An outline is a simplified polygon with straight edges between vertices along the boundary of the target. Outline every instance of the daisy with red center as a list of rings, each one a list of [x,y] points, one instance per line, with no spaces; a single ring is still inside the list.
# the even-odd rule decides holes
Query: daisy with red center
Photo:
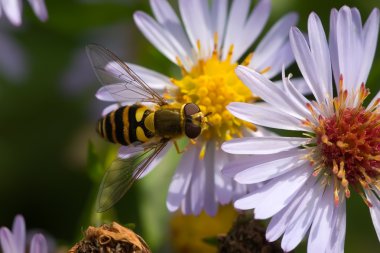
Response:
[[[283,87],[273,86],[267,78],[254,71],[243,66],[239,66],[236,71],[241,80],[255,93],[270,105],[263,106],[241,103],[232,103],[227,107],[233,115],[241,119],[266,127],[303,132],[304,137],[261,137],[236,139],[222,145],[223,150],[230,153],[250,155],[229,164],[224,168],[224,172],[233,176],[236,181],[243,184],[263,184],[261,188],[236,201],[234,206],[240,209],[255,209],[255,218],[260,219],[272,218],[266,234],[268,241],[277,240],[283,233],[282,246],[285,251],[291,251],[298,245],[309,229],[308,252],[343,252],[346,221],[346,202],[353,192],[357,192],[363,199],[369,208],[376,231],[380,241],[380,123],[379,94],[365,107],[364,102],[370,93],[365,85],[375,52],[379,26],[379,9],[374,9],[363,27],[359,11],[355,8],[351,9],[345,6],[339,10],[333,9],[330,18],[330,35],[328,43],[319,17],[313,12],[309,18],[307,39],[296,27],[290,30],[290,41],[294,55],[301,72],[314,96],[316,101],[309,101],[294,86],[291,80],[283,75]],[[332,81],[333,77],[336,85],[336,95],[334,95]]]

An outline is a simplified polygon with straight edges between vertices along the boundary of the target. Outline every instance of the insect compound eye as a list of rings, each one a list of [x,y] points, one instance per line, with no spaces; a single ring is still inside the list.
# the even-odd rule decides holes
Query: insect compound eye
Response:
[[[200,108],[195,104],[193,103],[189,103],[184,106],[184,114],[185,118],[186,118],[195,114],[199,112],[200,112]]]
[[[193,119],[193,115],[200,112],[200,108],[195,104],[193,103],[189,103],[184,106],[185,127],[185,132],[186,136],[192,139],[196,138],[197,137],[201,134],[202,129],[200,125],[198,124],[194,124],[194,120],[199,122],[200,124],[201,120],[201,117],[196,117],[198,118]]]
[[[201,130],[202,130],[201,126],[196,125],[191,122],[186,122],[185,125],[185,133],[188,138],[193,139],[197,137],[201,134]]]

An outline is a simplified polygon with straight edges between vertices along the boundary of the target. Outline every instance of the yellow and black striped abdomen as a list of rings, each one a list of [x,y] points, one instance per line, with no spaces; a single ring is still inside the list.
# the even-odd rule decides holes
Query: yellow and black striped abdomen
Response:
[[[98,120],[97,132],[104,138],[109,141],[114,143],[118,143],[124,145],[128,145],[135,142],[145,142],[154,136],[154,129],[148,129],[146,124],[152,116],[147,121],[147,117],[154,112],[150,111],[146,106],[136,104],[131,106],[124,106],[117,109],[111,112],[104,117]]]

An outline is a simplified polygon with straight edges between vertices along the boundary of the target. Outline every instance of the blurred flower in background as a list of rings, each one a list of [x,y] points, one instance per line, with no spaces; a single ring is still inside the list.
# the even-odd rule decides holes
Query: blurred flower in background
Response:
[[[228,174],[232,174],[237,181],[244,184],[265,183],[260,189],[236,201],[234,207],[245,210],[255,208],[255,219],[272,218],[265,237],[270,241],[277,240],[283,233],[282,248],[287,252],[292,250],[299,244],[310,228],[308,243],[308,252],[344,252],[344,245],[346,229],[346,200],[350,198],[352,188],[358,193],[369,208],[374,226],[380,241],[380,162],[379,137],[380,127],[379,92],[366,108],[363,103],[370,92],[365,86],[376,50],[379,26],[379,9],[374,9],[363,27],[358,9],[345,6],[338,10],[332,9],[330,20],[330,35],[328,43],[319,17],[314,13],[310,14],[308,22],[308,38],[304,36],[298,28],[291,28],[290,39],[296,61],[316,100],[312,102],[300,94],[283,72],[283,88],[276,87],[267,78],[244,66],[238,66],[237,74],[250,89],[269,104],[265,107],[244,103],[232,103],[227,107],[235,116],[253,123],[272,128],[304,132],[304,137],[264,137],[236,139],[222,145],[224,151],[235,154],[248,154],[253,155],[231,163],[223,170]],[[335,81],[337,97],[333,91],[333,77]]]
[[[270,14],[271,4],[270,0],[261,0],[250,13],[251,1],[233,1],[229,11],[228,1],[213,1],[210,7],[208,1],[179,1],[179,9],[184,27],[176,13],[167,1],[150,0],[155,19],[140,10],[134,14],[136,24],[148,40],[165,56],[180,67],[182,75],[180,78],[170,78],[148,69],[132,64],[128,65],[149,85],[170,100],[180,103],[196,103],[204,113],[212,113],[208,117],[211,127],[203,132],[194,144],[188,145],[172,180],[167,198],[167,208],[173,212],[180,208],[184,214],[199,214],[203,209],[210,215],[215,215],[219,203],[225,204],[246,191],[246,187],[235,183],[229,178],[225,177],[219,172],[227,160],[235,159],[233,155],[227,155],[219,149],[221,142],[239,136],[261,136],[270,133],[235,118],[224,107],[232,101],[251,102],[258,99],[237,77],[234,70],[239,62],[264,74],[269,78],[276,76],[280,71],[282,65],[288,66],[294,60],[288,39],[288,29],[296,23],[298,18],[295,13],[291,13],[280,19],[264,37],[254,52],[243,57],[264,28]],[[99,99],[115,101],[105,88],[96,93]],[[156,161],[162,158],[165,152],[161,152]]]
[[[27,251],[26,230],[24,218],[20,215],[17,215],[14,220],[11,232],[7,227],[0,227],[0,242],[3,253],[48,253],[48,247],[47,242],[45,238],[42,234],[38,233],[33,236],[30,242],[30,247]]]
[[[22,16],[21,18],[23,6],[22,5],[22,0],[0,0],[0,17],[3,12],[7,17],[8,19],[12,24],[16,26],[20,26],[22,23]],[[28,1],[32,8],[35,14],[41,21],[45,21],[48,19],[48,15],[44,0],[28,0]]]

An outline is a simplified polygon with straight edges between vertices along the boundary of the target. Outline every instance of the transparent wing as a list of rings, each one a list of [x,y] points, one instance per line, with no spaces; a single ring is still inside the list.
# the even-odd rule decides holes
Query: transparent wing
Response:
[[[150,147],[139,153],[126,159],[122,159],[118,158],[113,161],[110,167],[106,172],[102,180],[97,198],[97,212],[103,212],[109,209],[121,199],[133,184],[140,176],[154,159],[162,150],[166,146],[168,142],[166,139],[158,143],[153,143]]]
[[[166,100],[151,88],[124,62],[113,53],[107,49],[99,45],[91,44],[86,47],[87,54],[96,75],[99,80],[103,85],[100,91],[107,91],[106,94],[108,94],[115,100],[121,102],[125,101],[138,102],[152,102],[161,105],[167,104]],[[107,101],[107,95],[105,99]]]

